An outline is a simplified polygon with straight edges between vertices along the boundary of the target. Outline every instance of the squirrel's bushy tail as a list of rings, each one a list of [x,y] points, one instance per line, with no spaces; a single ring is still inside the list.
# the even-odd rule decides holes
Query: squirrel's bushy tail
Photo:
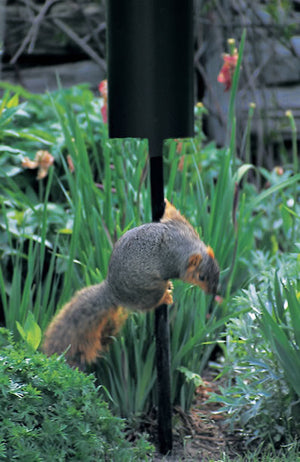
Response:
[[[100,284],[87,287],[76,293],[69,303],[67,303],[53,319],[46,331],[43,346],[43,352],[49,356],[55,353],[59,354],[64,353],[68,363],[72,366],[84,369],[86,364],[94,362],[109,343],[112,336],[116,334],[125,320],[127,316],[123,308],[118,306],[112,296],[106,280]]]

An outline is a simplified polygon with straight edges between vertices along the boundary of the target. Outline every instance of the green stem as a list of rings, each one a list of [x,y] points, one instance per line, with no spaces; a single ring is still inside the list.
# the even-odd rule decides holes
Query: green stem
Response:
[[[286,111],[286,116],[288,117],[290,124],[291,128],[292,140],[292,150],[293,168],[294,174],[295,176],[298,172],[298,163],[297,142],[297,130],[295,120],[293,114],[291,110],[287,110],[289,111]],[[295,213],[296,211],[297,195],[297,183],[295,183],[294,186],[294,200],[293,209]],[[296,223],[296,219],[294,215],[293,217],[293,223],[291,240],[294,242],[295,232]]]
[[[236,68],[233,77],[233,81],[230,96],[229,108],[228,115],[227,138],[227,141],[230,137],[230,134],[233,120],[235,111],[235,105],[236,97],[238,86],[240,74],[241,64],[243,56],[244,47],[246,35],[246,31],[245,28],[242,34],[242,35],[238,53],[238,58]]]

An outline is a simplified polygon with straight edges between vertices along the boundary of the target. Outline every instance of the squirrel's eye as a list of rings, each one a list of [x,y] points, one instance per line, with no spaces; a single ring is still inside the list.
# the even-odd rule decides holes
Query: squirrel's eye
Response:
[[[200,274],[198,275],[199,281],[202,281],[202,283],[205,279],[206,278],[202,275]]]

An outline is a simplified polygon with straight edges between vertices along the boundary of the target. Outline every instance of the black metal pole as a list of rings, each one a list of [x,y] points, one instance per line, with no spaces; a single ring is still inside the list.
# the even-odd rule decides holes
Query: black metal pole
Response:
[[[157,368],[158,405],[158,431],[159,449],[162,454],[166,454],[172,451],[173,444],[172,427],[172,414],[171,391],[170,360],[170,343],[169,320],[169,314],[167,305],[162,305],[155,310],[155,325]]]
[[[152,220],[157,221],[162,217],[164,209],[163,168],[162,152],[163,140],[170,138],[189,137],[193,136],[194,121],[193,112],[193,0],[107,0],[108,79],[109,135],[112,138],[136,137],[149,139]],[[159,430],[160,451],[165,454],[172,449],[171,396],[168,308],[164,305],[156,310],[156,349],[158,384]]]
[[[171,391],[170,358],[170,346],[169,315],[167,305],[162,305],[155,310],[155,327],[156,349],[156,354],[158,410],[158,436],[160,453],[165,454],[171,452],[173,446],[172,429],[172,414]],[[153,143],[149,142],[149,151],[151,152],[150,163],[151,198],[152,210],[152,221],[158,221],[162,217],[164,210],[164,194],[162,144],[157,139],[157,143]],[[153,157],[153,149],[158,149],[161,155]]]

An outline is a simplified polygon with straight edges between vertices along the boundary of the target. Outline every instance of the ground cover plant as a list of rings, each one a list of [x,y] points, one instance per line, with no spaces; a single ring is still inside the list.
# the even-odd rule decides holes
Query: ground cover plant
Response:
[[[248,306],[252,309],[245,315],[228,323],[226,331],[226,348],[224,348],[224,362],[218,367],[227,379],[219,394],[214,394],[210,399],[223,404],[222,411],[227,413],[231,427],[243,432],[247,446],[251,448],[274,448],[286,445],[291,450],[299,447],[299,335],[299,259],[290,259],[280,256],[280,269],[276,270],[266,258],[265,264],[270,265],[264,268],[264,276],[256,285],[252,284],[234,299],[237,309]]]
[[[233,429],[242,432],[247,443],[281,445],[299,437],[298,382],[286,360],[291,354],[295,363],[299,360],[299,206],[298,201],[300,179],[292,114],[286,115],[293,134],[293,153],[289,163],[271,172],[241,162],[236,156],[234,107],[239,74],[239,61],[234,76],[229,106],[228,147],[217,148],[213,142],[207,143],[201,127],[206,108],[199,104],[195,106],[196,134],[194,140],[169,140],[164,145],[165,194],[186,216],[206,243],[212,246],[221,268],[219,297],[215,299],[179,282],[175,283],[174,304],[170,309],[172,402],[186,411],[190,409],[196,387],[218,341],[224,339],[222,375],[228,377],[228,387],[222,389],[222,395],[211,398],[223,402]],[[52,315],[81,287],[101,281],[105,277],[112,247],[117,238],[129,228],[150,220],[150,198],[147,171],[147,143],[143,140],[109,140],[101,112],[101,100],[84,86],[61,90],[49,95],[31,95],[20,87],[1,83],[4,92],[0,107],[0,201],[1,205],[0,290],[3,322],[18,338],[23,337],[35,350]],[[133,313],[105,356],[100,360],[94,371],[101,386],[100,391],[116,414],[129,418],[144,415],[156,406],[156,382],[153,314]],[[260,189],[248,181],[250,171],[255,171],[264,187]],[[245,129],[245,138],[250,144],[250,122]],[[265,380],[270,380],[268,390],[264,389]],[[243,38],[239,52],[241,61]]]
[[[61,358],[53,358],[47,361],[41,353],[30,351],[24,346],[14,344],[8,331],[0,328],[0,391],[0,413],[1,417],[0,436],[0,460],[5,461],[17,460],[30,461],[56,461],[75,460],[79,461],[112,460],[119,461],[148,460],[153,449],[145,439],[140,439],[135,447],[131,446],[124,437],[124,422],[119,418],[111,414],[106,403],[100,399],[92,377],[70,369]]]

